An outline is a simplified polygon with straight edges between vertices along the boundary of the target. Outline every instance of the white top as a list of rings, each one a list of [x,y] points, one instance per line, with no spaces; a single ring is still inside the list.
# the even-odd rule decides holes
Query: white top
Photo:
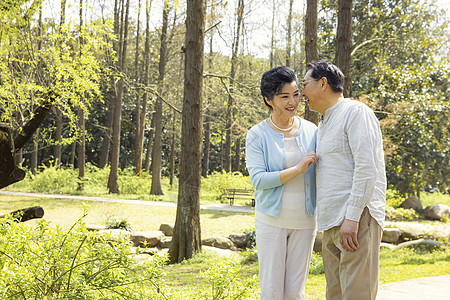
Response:
[[[363,103],[345,98],[327,110],[319,126],[317,134],[317,144],[316,153],[320,157],[316,166],[317,202],[317,221],[319,230],[326,230],[341,225],[344,219],[359,221],[363,209],[367,206],[371,215],[383,229],[385,213],[386,178],[382,138],[379,123],[373,111]]]
[[[316,226],[316,220],[315,216],[307,216],[305,206],[305,190],[304,175],[302,174],[287,182],[285,185],[282,196],[282,206],[278,218],[263,213],[255,210],[255,217],[257,221],[276,227],[290,229],[314,229]],[[296,140],[293,138],[284,138],[286,158],[286,169],[294,166],[300,162],[302,156],[301,151],[297,144]]]

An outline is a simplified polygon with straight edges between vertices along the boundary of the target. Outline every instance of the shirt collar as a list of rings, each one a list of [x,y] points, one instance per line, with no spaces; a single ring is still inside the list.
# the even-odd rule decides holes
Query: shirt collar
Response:
[[[339,101],[331,107],[326,110],[324,116],[322,118],[322,122],[326,122],[334,113],[340,106],[342,106],[345,101],[349,99],[345,98],[343,100]]]

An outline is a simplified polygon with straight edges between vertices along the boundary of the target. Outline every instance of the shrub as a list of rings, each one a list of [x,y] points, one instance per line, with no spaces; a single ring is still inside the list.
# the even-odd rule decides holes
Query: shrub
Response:
[[[233,258],[226,260],[222,260],[218,263],[212,266],[207,270],[201,273],[201,275],[209,284],[211,288],[201,292],[199,296],[200,299],[254,299],[254,291],[253,287],[257,284],[257,278],[256,274],[251,277],[244,278],[241,273],[243,265],[239,259],[235,258]]]
[[[0,289],[1,299],[84,299],[88,300],[107,299],[163,299],[160,290],[161,266],[165,260],[161,258],[155,258],[151,261],[147,261],[141,264],[134,260],[128,241],[87,231],[80,219],[69,231],[64,231],[58,227],[52,227],[44,220],[40,220],[34,228],[26,224],[13,222],[10,218],[0,220]]]
[[[125,219],[115,218],[111,218],[106,221],[106,225],[108,229],[120,229],[130,231],[132,231],[132,227],[129,221]]]
[[[313,275],[317,275],[324,274],[324,269],[322,257],[320,253],[313,252],[312,255],[311,259],[310,266],[309,274]]]
[[[389,220],[395,220],[399,221],[404,220],[409,220],[416,219],[418,218],[418,214],[416,213],[414,209],[394,208],[390,206],[386,206],[386,218]]]
[[[244,176],[242,173],[238,172],[229,173],[223,172],[215,172],[206,178],[202,178],[201,191],[202,195],[202,199],[204,198],[210,200],[220,200],[223,195],[225,194],[227,189],[235,188],[238,189],[253,189],[248,176]]]

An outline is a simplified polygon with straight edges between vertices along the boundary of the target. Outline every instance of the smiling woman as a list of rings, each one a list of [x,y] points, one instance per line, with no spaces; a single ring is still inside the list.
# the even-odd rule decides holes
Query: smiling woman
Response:
[[[271,116],[250,129],[247,135],[246,146],[247,169],[249,170],[250,180],[255,190],[255,225],[261,292],[261,299],[304,299],[304,292],[315,234],[315,218],[314,214],[315,202],[315,172],[314,165],[319,158],[311,149],[315,149],[315,124],[295,116],[300,100],[296,77],[293,70],[287,67],[276,67],[263,74],[261,81],[261,92],[265,104],[270,108]]]

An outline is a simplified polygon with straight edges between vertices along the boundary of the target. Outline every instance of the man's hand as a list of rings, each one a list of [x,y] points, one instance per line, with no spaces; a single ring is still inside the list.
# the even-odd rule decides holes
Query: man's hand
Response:
[[[359,222],[353,221],[346,219],[345,219],[340,229],[340,243],[342,246],[344,250],[351,251],[355,251],[359,248],[359,244],[357,240],[357,235],[359,226]]]

